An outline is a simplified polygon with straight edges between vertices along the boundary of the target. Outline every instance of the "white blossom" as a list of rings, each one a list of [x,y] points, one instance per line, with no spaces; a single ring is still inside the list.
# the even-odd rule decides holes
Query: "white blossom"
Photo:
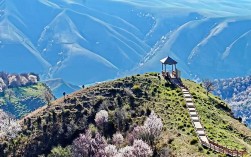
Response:
[[[10,139],[15,138],[20,131],[21,131],[21,127],[19,123],[15,120],[10,118],[6,113],[1,110],[0,111],[0,138],[6,138]]]
[[[134,147],[130,146],[126,146],[126,147],[120,149],[118,155],[118,156],[123,157],[135,157],[134,152],[133,154],[134,150]]]
[[[148,132],[151,136],[158,137],[161,133],[163,126],[163,124],[161,118],[158,118],[156,114],[152,111],[150,115],[146,120],[144,123],[144,127],[146,128]]]
[[[20,76],[20,81],[21,85],[26,85],[30,82],[29,81],[26,77],[22,76]]]
[[[9,86],[11,86],[15,87],[20,85],[20,82],[18,80],[16,75],[9,75],[8,78]]]
[[[38,80],[37,76],[30,74],[29,74],[28,78],[31,83],[34,84],[38,82]]]
[[[124,140],[124,137],[121,135],[123,134],[117,133],[115,134],[114,134],[112,139],[113,143],[113,144],[117,145],[117,146],[122,144]]]
[[[0,77],[0,92],[4,91],[2,90],[6,88],[6,85],[3,79]]]
[[[133,143],[135,139],[141,139],[146,141],[149,139],[146,137],[148,133],[147,134],[147,129],[143,126],[137,126],[135,127],[134,127],[133,131],[129,134],[127,138],[128,138],[128,140],[131,144]]]
[[[96,134],[94,138],[92,138],[90,131],[87,131],[86,134],[81,134],[79,138],[75,139],[73,143],[73,153],[74,157],[86,157],[95,155],[95,157],[104,156],[105,152],[105,148],[107,145],[107,143],[105,139],[98,133]]]
[[[101,110],[96,114],[95,119],[95,121],[98,126],[102,126],[104,123],[108,122],[108,112],[105,110]]]
[[[153,155],[153,152],[151,148],[148,144],[141,140],[135,140],[133,144],[133,154],[137,157],[149,157]]]
[[[106,146],[105,149],[105,153],[106,157],[114,157],[118,152],[116,147],[117,146],[113,145],[110,144]]]

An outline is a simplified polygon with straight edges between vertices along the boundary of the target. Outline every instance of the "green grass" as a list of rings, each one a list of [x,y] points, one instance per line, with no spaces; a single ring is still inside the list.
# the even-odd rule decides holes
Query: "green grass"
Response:
[[[19,118],[25,115],[26,115],[32,111],[45,104],[44,96],[44,92],[49,90],[48,89],[47,86],[46,86],[42,83],[38,83],[38,84],[27,86],[26,87],[10,88],[3,92],[0,96],[0,107],[4,109],[6,111],[12,114],[16,117]],[[7,92],[8,90],[9,92],[9,93]]]
[[[212,140],[222,145],[232,149],[236,149],[240,150],[247,149],[250,153],[251,149],[250,147],[251,141],[251,135],[250,130],[242,124],[237,120],[233,118],[228,105],[217,97],[211,94],[207,96],[205,90],[199,85],[187,80],[182,80],[189,89],[195,99],[194,100],[196,107],[206,131],[207,134],[210,140]]]

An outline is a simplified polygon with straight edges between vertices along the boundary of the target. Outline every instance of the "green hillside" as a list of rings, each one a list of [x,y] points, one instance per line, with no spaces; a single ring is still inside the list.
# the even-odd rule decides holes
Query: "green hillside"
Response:
[[[0,108],[16,117],[17,118],[19,118],[45,105],[46,103],[45,97],[45,92],[49,92],[50,94],[50,90],[45,84],[41,83],[37,83],[37,84],[20,87],[9,88],[0,93]]]
[[[30,114],[21,121],[22,125],[22,132],[18,138],[10,141],[2,142],[0,146],[0,153],[11,156],[35,156],[44,154],[46,155],[50,153],[53,147],[60,145],[64,147],[71,145],[74,139],[76,138],[88,128],[92,130],[96,130],[94,118],[97,112],[101,110],[106,110],[109,114],[108,124],[103,131],[104,135],[107,139],[112,138],[112,135],[118,131],[125,136],[131,131],[135,125],[141,125],[149,114],[153,111],[163,120],[163,130],[160,136],[154,143],[155,152],[153,156],[159,156],[163,150],[168,150],[171,156],[189,157],[204,156],[219,156],[221,155],[205,148],[199,143],[188,113],[184,99],[181,90],[165,80],[158,73],[149,73],[147,74],[127,77],[113,81],[99,84],[78,91],[64,98],[59,99],[53,102],[50,106],[46,106]],[[238,121],[232,117],[231,111],[225,103],[217,97],[211,95],[207,96],[205,90],[199,85],[193,82],[183,79],[183,83],[188,86],[192,95],[203,124],[210,139],[216,141],[221,144],[232,148],[245,149],[251,153],[251,131]]]

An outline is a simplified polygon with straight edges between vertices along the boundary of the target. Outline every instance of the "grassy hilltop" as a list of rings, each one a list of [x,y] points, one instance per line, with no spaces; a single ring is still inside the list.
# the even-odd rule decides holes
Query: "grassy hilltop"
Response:
[[[0,93],[0,108],[16,117],[16,118],[20,118],[24,116],[42,106],[46,104],[47,103],[45,99],[45,92],[47,92],[51,94],[50,90],[45,84],[41,83],[37,83],[35,84],[26,86],[22,87],[23,86],[17,87],[9,88]],[[53,97],[52,94],[51,97]]]
[[[108,111],[109,115],[109,120],[107,126],[103,131],[106,138],[111,138],[113,134],[119,131],[125,136],[137,125],[141,125],[152,110],[162,119],[163,125],[163,130],[160,136],[154,144],[156,151],[156,157],[163,149],[168,149],[171,156],[189,156],[193,157],[200,156],[215,156],[220,154],[211,151],[201,146],[198,141],[188,113],[184,99],[181,90],[163,79],[156,73],[148,73],[146,74],[122,78],[117,80],[103,83],[80,90],[63,98],[54,101],[50,106],[46,106],[28,115],[21,121],[22,127],[22,133],[17,138],[10,141],[2,142],[0,146],[0,153],[3,152],[7,155],[14,156],[35,156],[43,154],[49,154],[53,147],[60,145],[65,147],[72,144],[73,140],[76,138],[88,128],[95,130],[95,122],[94,120],[96,113],[102,109]],[[194,101],[203,124],[210,139],[231,148],[246,149],[251,153],[251,131],[238,121],[232,117],[231,111],[225,103],[217,97],[211,95],[207,96],[205,91],[200,85],[188,80],[183,80],[184,84],[189,87],[190,91],[194,98]],[[122,118],[118,116],[123,114]]]

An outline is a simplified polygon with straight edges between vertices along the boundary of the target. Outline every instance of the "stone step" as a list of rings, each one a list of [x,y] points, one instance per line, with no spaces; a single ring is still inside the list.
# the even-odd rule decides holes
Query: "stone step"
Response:
[[[186,102],[193,102],[192,99],[193,98],[185,98]]]
[[[204,128],[197,128],[197,131],[204,131]]]
[[[183,87],[182,92],[184,92],[188,91],[188,90],[184,88]]]
[[[187,110],[189,108],[194,108],[196,107],[192,104],[188,104],[187,106]]]
[[[196,131],[199,136],[205,136],[206,135],[204,130],[198,130]]]
[[[186,103],[188,107],[194,107],[194,106],[193,102],[188,102]]]
[[[205,142],[208,143],[209,143],[208,138],[205,136],[199,136],[200,140]]]
[[[193,117],[196,116],[198,116],[196,112],[192,111],[188,113]]]
[[[194,122],[194,125],[196,130],[200,129],[204,129],[203,128],[200,122]]]
[[[196,122],[200,122],[198,115],[197,117],[191,117],[192,121]]]
[[[193,107],[189,107],[191,108],[188,108],[189,112],[195,112],[197,110]]]
[[[184,94],[184,97],[187,98],[191,98],[193,97],[189,94]]]

